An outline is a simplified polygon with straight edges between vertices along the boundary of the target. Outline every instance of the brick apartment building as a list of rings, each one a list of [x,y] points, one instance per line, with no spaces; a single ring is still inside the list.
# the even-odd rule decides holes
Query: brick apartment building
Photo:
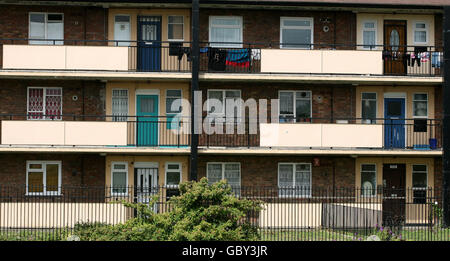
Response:
[[[206,108],[202,116],[224,118],[225,107],[209,108],[206,99],[251,99],[267,99],[268,123],[258,122],[258,134],[199,134],[197,179],[207,176],[211,183],[225,178],[235,187],[307,188],[308,192],[292,196],[309,198],[315,188],[340,187],[362,188],[365,196],[374,196],[377,188],[393,186],[416,189],[442,187],[442,123],[443,9],[440,2],[403,1],[301,1],[200,1],[199,28],[200,57],[199,86]],[[65,186],[112,187],[115,196],[134,192],[120,187],[171,186],[190,179],[191,135],[174,131],[182,128],[179,117],[189,118],[189,112],[183,108],[182,116],[170,106],[179,99],[191,100],[192,68],[190,53],[192,44],[191,3],[187,1],[22,1],[16,4],[0,0],[0,135],[0,185],[26,185],[24,194],[57,197],[63,194]],[[273,99],[279,99],[279,106],[272,111]],[[214,63],[213,55],[220,58]]]

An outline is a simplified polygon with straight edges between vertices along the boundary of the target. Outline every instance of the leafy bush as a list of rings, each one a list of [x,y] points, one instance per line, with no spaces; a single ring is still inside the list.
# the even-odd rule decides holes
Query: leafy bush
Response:
[[[171,208],[170,212],[154,213],[153,205],[157,202],[157,196],[151,200],[149,204],[123,202],[123,205],[136,209],[137,216],[123,224],[111,225],[96,223],[83,223],[76,226],[73,234],[79,236],[81,240],[118,240],[122,241],[127,240],[139,241],[156,240],[186,241],[191,240],[224,240],[228,241],[245,240],[257,240],[257,228],[251,224],[249,215],[261,210],[260,202],[236,198],[233,194],[231,187],[224,181],[209,185],[207,179],[203,178],[198,182],[189,182],[180,184],[180,196],[172,197],[168,202]]]

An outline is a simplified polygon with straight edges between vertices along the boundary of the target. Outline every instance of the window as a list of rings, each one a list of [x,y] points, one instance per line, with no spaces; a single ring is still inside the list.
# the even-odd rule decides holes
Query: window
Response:
[[[378,94],[374,93],[363,92],[362,94],[361,105],[361,116],[363,120],[363,123],[376,123],[377,105],[377,95]]]
[[[27,161],[27,195],[59,195],[61,192],[60,186],[61,186],[61,161]]]
[[[113,195],[126,195],[128,192],[127,185],[128,187],[128,163],[126,162],[113,162],[111,165],[111,191]]]
[[[375,196],[376,194],[376,165],[374,164],[362,164],[361,167],[361,195],[365,197]]]
[[[53,41],[56,40],[64,39],[64,33],[63,14],[43,13],[29,13],[29,38],[37,40],[30,40],[29,44],[50,44],[62,45],[64,41]]]
[[[428,95],[425,93],[417,93],[413,94],[413,117],[419,117],[426,118],[428,115]]]
[[[295,48],[308,49],[312,48],[313,40],[313,18],[281,18],[280,23],[280,36],[281,44],[280,48]]]
[[[209,25],[209,39],[211,47],[221,47],[242,48],[242,38],[243,40],[242,31],[242,17],[224,16],[210,16]]]
[[[221,180],[227,180],[228,183],[232,188],[234,192],[239,194],[241,184],[240,167],[240,163],[207,163],[207,175],[208,183],[211,184],[215,183]]]
[[[232,115],[227,115],[227,111],[231,109],[227,109],[227,101],[232,101],[236,102],[237,100],[241,98],[241,90],[208,90],[207,97],[207,102],[208,116],[211,116],[215,118],[226,117],[230,118],[235,118],[239,120],[241,116],[241,110],[240,106],[235,107]]]
[[[376,43],[377,25],[376,21],[364,21],[363,24],[362,29],[363,43],[363,49],[371,49],[375,48]]]
[[[166,93],[166,114],[176,113],[180,113],[182,111],[181,102],[182,94],[181,90],[167,90]]]
[[[114,40],[119,41],[118,43],[117,41],[117,46],[129,46],[130,44],[131,37],[130,28],[130,16],[128,15],[116,15],[114,18]]]
[[[60,120],[62,117],[62,88],[31,87],[29,87],[27,91],[28,91],[27,111],[29,120],[35,120],[39,119],[48,120]]]
[[[112,109],[113,121],[127,121],[127,117],[122,117],[128,115],[128,90],[126,89],[113,89],[112,92]]]
[[[311,197],[311,163],[280,163],[278,167],[278,177],[279,197]]]
[[[181,171],[181,163],[166,163],[165,173],[166,181],[166,186],[171,187],[178,187],[178,186],[181,181],[182,172]]]
[[[427,44],[428,42],[428,24],[424,22],[415,22],[414,25],[414,44]]]
[[[413,165],[412,181],[413,185],[413,202],[418,204],[422,204],[426,203],[427,189],[427,166],[425,165]]]
[[[168,16],[168,40],[171,41],[183,41],[184,39],[184,17],[182,16]]]
[[[280,122],[309,122],[311,119],[311,97],[312,95],[310,91],[279,91],[280,117]]]

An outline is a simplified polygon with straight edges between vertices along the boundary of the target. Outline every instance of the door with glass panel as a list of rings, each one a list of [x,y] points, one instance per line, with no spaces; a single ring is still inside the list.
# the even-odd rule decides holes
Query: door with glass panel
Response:
[[[385,126],[384,131],[385,148],[405,148],[405,98],[384,98],[385,108],[384,106],[385,114]]]
[[[138,70],[143,71],[161,71],[161,16],[138,16]]]
[[[136,186],[136,199],[138,203],[149,203],[151,197],[158,193],[158,188],[158,168],[135,168]]]
[[[159,131],[158,126],[158,95],[137,95],[137,105],[136,121],[137,127],[136,142],[137,146],[158,146],[158,135]]]
[[[383,54],[384,64],[384,73],[387,74],[398,75],[402,75],[406,73],[406,67],[407,65],[405,56],[406,46],[406,21],[388,20],[384,20],[384,50]]]

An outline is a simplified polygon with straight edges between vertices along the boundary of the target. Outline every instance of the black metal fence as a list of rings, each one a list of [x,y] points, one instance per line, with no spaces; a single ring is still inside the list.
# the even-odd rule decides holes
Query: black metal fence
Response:
[[[261,73],[262,55],[262,49],[279,49],[290,50],[294,49],[307,50],[345,50],[378,51],[383,64],[382,74],[386,75],[409,76],[441,76],[443,71],[443,48],[435,46],[403,46],[340,44],[323,44],[319,43],[305,44],[290,43],[287,45],[277,42],[251,43],[235,42],[200,42],[200,72],[239,73]],[[4,45],[32,45],[36,44],[43,45],[90,46],[104,46],[128,48],[128,68],[104,69],[98,68],[97,70],[110,70],[140,72],[191,72],[191,42],[151,41],[88,40],[46,39],[30,39],[9,38],[0,40],[0,64],[2,69],[16,69],[3,66]],[[80,68],[56,68],[60,70],[87,70]],[[296,72],[295,68],[291,68],[290,72]],[[37,69],[35,68],[20,68],[24,69]],[[272,73],[272,71],[263,71],[267,73]],[[275,61],[266,61],[267,64]],[[95,67],[88,70],[96,70]]]
[[[366,240],[368,236],[375,235],[383,240],[450,240],[450,229],[442,226],[442,189],[419,187],[403,189],[369,188],[263,187],[234,187],[232,196],[261,202],[262,210],[249,212],[246,218],[254,227],[258,228],[260,240],[294,241],[309,240],[347,241]],[[69,234],[75,234],[74,225],[83,223],[102,224],[119,224],[135,217],[136,213],[134,209],[124,206],[121,201],[148,204],[150,197],[157,196],[157,203],[151,206],[156,214],[171,210],[170,196],[180,195],[178,189],[173,187],[66,187],[31,187],[15,185],[1,185],[0,190],[0,240],[65,240]]]

